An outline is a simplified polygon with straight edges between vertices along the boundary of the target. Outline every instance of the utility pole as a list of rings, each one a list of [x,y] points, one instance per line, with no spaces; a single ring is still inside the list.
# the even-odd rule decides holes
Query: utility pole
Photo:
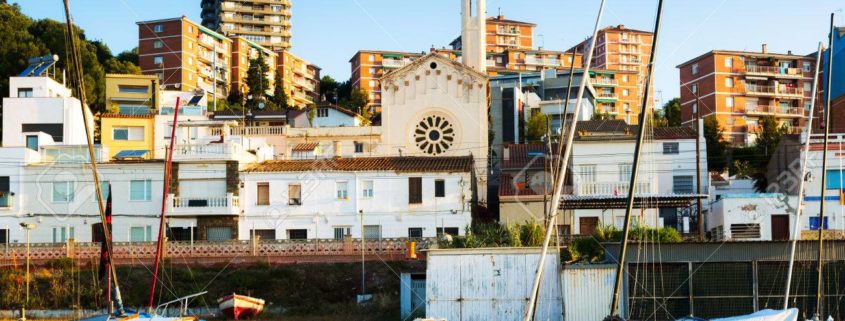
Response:
[[[30,251],[30,231],[36,227],[36,225],[31,223],[27,223],[21,222],[20,225],[25,231],[26,253],[26,266],[25,275],[26,291],[24,305],[21,309],[21,321],[26,321],[26,309],[29,305],[30,289],[30,258],[31,260]]]
[[[702,192],[701,188],[702,184],[701,179],[701,158],[700,149],[702,130],[703,126],[701,121],[700,102],[698,95],[696,93],[696,102],[694,105],[694,111],[696,119],[695,125],[696,127],[696,183],[697,186],[696,191],[696,209],[698,228],[698,235],[699,241],[705,241],[705,231],[704,218],[702,208],[702,200],[700,196]]]

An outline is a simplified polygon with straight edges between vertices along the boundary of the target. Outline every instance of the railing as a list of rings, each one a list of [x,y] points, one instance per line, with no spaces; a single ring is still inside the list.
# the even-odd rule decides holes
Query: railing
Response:
[[[591,78],[591,82],[594,86],[597,85],[616,85],[618,84],[616,80],[614,79],[607,79],[597,78],[593,78],[592,80]]]
[[[276,136],[285,134],[285,126],[252,126],[244,127],[238,126],[240,127],[229,127],[229,135],[234,136]],[[221,128],[215,128],[211,130],[212,135],[217,136],[221,134],[222,130]]]
[[[382,131],[380,126],[363,126],[359,127],[345,127],[341,132],[335,128],[331,127],[292,128],[288,128],[286,137],[290,138],[311,137],[346,137],[369,136],[381,136]]]
[[[805,110],[801,107],[791,107],[769,106],[746,106],[746,113],[753,114],[775,114],[791,116],[804,116]]]
[[[763,85],[749,84],[745,84],[745,88],[748,93],[765,94],[769,94],[773,95],[777,92],[774,86]]]
[[[518,29],[516,28],[498,28],[497,30],[497,34],[506,35],[518,35],[520,34]]]
[[[576,195],[608,195],[621,196],[627,194],[630,186],[628,182],[585,182],[576,184],[575,187]],[[638,182],[636,186],[636,194],[644,194],[653,193],[650,182]]]
[[[745,67],[746,73],[760,74],[782,76],[786,76],[803,77],[803,71],[799,68],[785,68],[774,66],[747,65],[746,65]]]
[[[198,198],[194,197],[176,197],[171,194],[172,202],[173,209],[188,208],[195,208],[199,207],[208,208],[222,208],[235,207],[239,206],[239,196],[234,196],[230,193],[229,195],[222,197],[202,197]]]
[[[295,240],[244,240],[222,241],[167,241],[164,247],[167,259],[185,262],[206,263],[229,262],[233,260],[240,262],[268,261],[281,263],[308,262],[360,262],[362,249],[367,259],[404,260],[407,252],[407,238],[367,240],[362,244],[361,239],[350,239],[340,240],[327,239]],[[64,243],[31,243],[30,257],[33,264],[45,264],[58,259],[70,257],[79,262],[90,262],[100,258],[100,243],[78,243],[70,241]],[[116,265],[133,265],[154,260],[156,253],[156,242],[114,242],[113,247],[113,258]],[[19,266],[25,262],[26,252],[26,244],[10,244],[4,248],[0,245],[0,266]],[[427,249],[437,242],[433,239],[415,239],[417,250]]]
[[[408,64],[410,62],[409,61],[397,59],[389,58],[387,58],[382,60],[382,66],[385,68],[399,68],[404,66]]]
[[[617,98],[616,94],[610,93],[599,93],[597,96],[597,98],[608,99],[617,99]]]
[[[618,41],[620,43],[638,44],[640,43],[640,39],[638,38],[622,38],[620,37]]]
[[[525,64],[528,65],[533,65],[552,66],[560,66],[560,60],[558,59],[546,59],[530,58],[526,58],[525,60]]]
[[[237,160],[242,150],[242,145],[231,143],[211,143],[207,144],[175,144],[173,156],[174,160]]]

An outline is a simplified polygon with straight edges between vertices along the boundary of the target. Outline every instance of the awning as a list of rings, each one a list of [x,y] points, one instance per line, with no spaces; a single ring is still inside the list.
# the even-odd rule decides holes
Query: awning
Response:
[[[383,56],[381,57],[385,58],[389,58],[402,59],[404,55],[400,54],[385,53],[381,55]]]
[[[315,150],[318,146],[320,144],[316,143],[302,143],[295,145],[292,149],[292,151],[311,151]]]

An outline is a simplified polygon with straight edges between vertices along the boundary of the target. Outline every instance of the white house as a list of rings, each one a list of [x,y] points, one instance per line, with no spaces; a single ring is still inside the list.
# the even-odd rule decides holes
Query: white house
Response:
[[[629,189],[637,127],[619,120],[577,122],[570,169],[573,180],[572,193],[564,196],[563,208],[575,210],[572,229],[574,234],[591,234],[599,224],[623,227],[626,200]],[[683,217],[689,217],[697,198],[707,198],[705,188],[708,184],[705,141],[701,138],[701,193],[696,192],[695,130],[687,127],[648,128],[646,138],[642,147],[639,174],[636,187],[634,217],[632,222],[654,227],[671,226],[684,230]]]
[[[774,193],[746,193],[744,194],[720,194],[719,199],[710,204],[710,210],[707,216],[707,227],[711,234],[711,239],[716,241],[729,240],[735,241],[739,240],[760,241],[792,239],[794,218],[791,214],[789,204],[794,203],[796,197],[788,197],[784,194]]]
[[[359,126],[361,125],[361,118],[354,112],[340,106],[324,101],[318,104],[314,107],[316,110],[310,121],[309,127],[336,127]]]
[[[240,225],[240,239],[252,234],[260,235],[262,239],[340,239],[347,235],[357,239],[364,233],[365,238],[433,237],[442,232],[462,235],[471,221],[472,195],[472,157],[387,157],[302,160],[280,160],[264,162],[247,169],[242,174],[243,185],[241,204],[246,214]]]

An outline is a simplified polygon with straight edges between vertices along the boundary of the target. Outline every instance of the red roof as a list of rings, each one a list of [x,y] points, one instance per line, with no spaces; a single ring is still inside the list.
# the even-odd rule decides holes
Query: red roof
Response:
[[[292,151],[312,151],[317,148],[319,144],[315,142],[313,143],[304,143],[296,144],[292,149]]]
[[[266,161],[248,168],[245,172],[290,172],[313,171],[343,171],[347,172],[364,171],[424,172],[472,172],[473,160],[471,156],[457,156],[455,157],[374,157],[352,158],[335,158],[300,160],[280,160]]]

